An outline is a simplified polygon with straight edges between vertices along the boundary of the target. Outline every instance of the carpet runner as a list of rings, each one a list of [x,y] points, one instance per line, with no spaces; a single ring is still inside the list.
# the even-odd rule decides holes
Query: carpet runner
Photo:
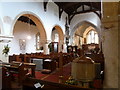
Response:
[[[70,63],[66,65],[61,69],[55,70],[55,71],[49,74],[43,74],[39,71],[37,71],[35,72],[36,78],[37,79],[41,79],[42,80],[54,82],[58,83],[59,82],[59,78],[61,78],[58,76],[63,76],[64,80],[66,80],[70,77],[71,73],[71,63]]]
[[[49,74],[43,74],[39,71],[37,71],[35,72],[36,78],[37,79],[48,81],[52,82],[59,83],[60,79],[60,76],[63,76],[63,79],[64,81],[68,80],[68,79],[71,75],[71,63],[70,63],[66,65],[61,69],[55,70],[55,71]],[[94,80],[93,86],[96,88],[101,88],[102,86],[101,79],[97,79],[99,80]]]

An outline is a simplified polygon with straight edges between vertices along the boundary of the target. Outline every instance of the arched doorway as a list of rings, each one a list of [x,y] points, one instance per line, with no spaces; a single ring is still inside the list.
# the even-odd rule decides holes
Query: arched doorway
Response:
[[[44,49],[40,47],[44,47],[44,46],[46,42],[46,33],[42,23],[39,19],[38,17],[31,13],[32,14],[28,13],[30,14],[23,14],[18,17],[17,20],[14,21],[16,21],[13,28],[13,33],[14,37],[10,45],[11,47],[12,48],[14,47],[14,49],[11,49],[13,51],[10,51],[10,54],[28,53],[40,52],[41,49]]]
[[[56,25],[57,26],[54,26],[52,30],[51,37],[52,43],[55,45],[52,45],[56,47],[53,47],[56,53],[57,52],[61,52],[63,48],[64,39],[64,35],[62,30],[60,26]]]

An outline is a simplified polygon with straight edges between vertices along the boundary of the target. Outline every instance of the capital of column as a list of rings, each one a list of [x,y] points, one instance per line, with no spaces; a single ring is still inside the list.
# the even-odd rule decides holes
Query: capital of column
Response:
[[[0,43],[7,43],[11,42],[11,41],[13,38],[13,36],[6,36],[0,35]]]
[[[49,44],[52,40],[46,40],[45,44]]]

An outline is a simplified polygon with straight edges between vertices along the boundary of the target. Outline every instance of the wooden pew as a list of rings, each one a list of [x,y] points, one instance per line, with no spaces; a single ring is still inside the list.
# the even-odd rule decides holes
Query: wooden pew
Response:
[[[2,70],[1,72],[2,76],[0,78],[2,77],[2,80],[0,79],[2,81],[1,85],[2,83],[2,88],[1,86],[2,90],[10,90],[12,86],[11,85],[11,76],[9,72],[6,67],[0,67]]]
[[[9,60],[10,62],[15,61],[17,61],[27,63],[33,63],[33,60],[34,58],[39,59],[43,59],[43,69],[51,69],[49,70],[53,71],[57,68],[64,67],[62,66],[70,62],[74,59],[74,55],[70,53],[65,53],[59,52],[61,53],[50,53],[49,55],[45,55],[42,53],[35,53],[27,54],[13,55],[13,56],[12,60],[10,57],[11,60]],[[47,59],[51,59],[51,62],[45,61]]]
[[[27,63],[17,62],[14,62],[10,63],[4,63],[2,66],[6,67],[9,71],[13,78],[15,74],[16,75],[19,76],[17,78],[20,85],[24,79],[26,74],[30,72],[28,72],[29,67],[31,69],[31,73],[34,78],[35,76],[35,67],[36,65],[32,63]]]
[[[25,74],[29,73],[28,72],[28,71],[25,67],[23,63],[10,63],[6,65],[3,66],[7,68],[9,72],[13,79],[16,74],[18,81],[19,84],[21,84],[25,77]]]
[[[38,84],[42,84],[40,85],[43,86],[42,88],[45,89],[69,89],[69,88],[73,89],[86,90],[93,90],[95,89],[85,88],[79,87],[77,86],[64,84],[62,83],[58,83],[46,81],[33,78],[28,77],[23,81],[22,88],[23,86],[23,90],[27,90],[32,89],[33,90],[34,89],[39,89],[37,90],[41,89],[41,88],[41,87],[37,88],[35,88],[35,86],[33,85],[40,83]]]
[[[102,54],[87,54],[85,55],[89,57],[96,63],[100,63],[101,65],[101,70],[104,70],[104,55]]]
[[[24,63],[24,67],[28,69],[31,69],[31,73],[34,78],[35,76],[35,71],[36,65],[33,63]]]
[[[56,68],[56,62],[54,60],[50,59],[45,59],[43,62],[43,67],[44,69],[48,69],[51,70],[52,73]]]

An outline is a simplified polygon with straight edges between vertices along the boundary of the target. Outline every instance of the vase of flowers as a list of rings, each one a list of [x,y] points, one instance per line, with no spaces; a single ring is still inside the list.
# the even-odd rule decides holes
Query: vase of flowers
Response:
[[[6,57],[8,55],[10,48],[8,45],[8,43],[5,47],[4,45],[4,48],[2,52],[2,55],[3,53]]]

